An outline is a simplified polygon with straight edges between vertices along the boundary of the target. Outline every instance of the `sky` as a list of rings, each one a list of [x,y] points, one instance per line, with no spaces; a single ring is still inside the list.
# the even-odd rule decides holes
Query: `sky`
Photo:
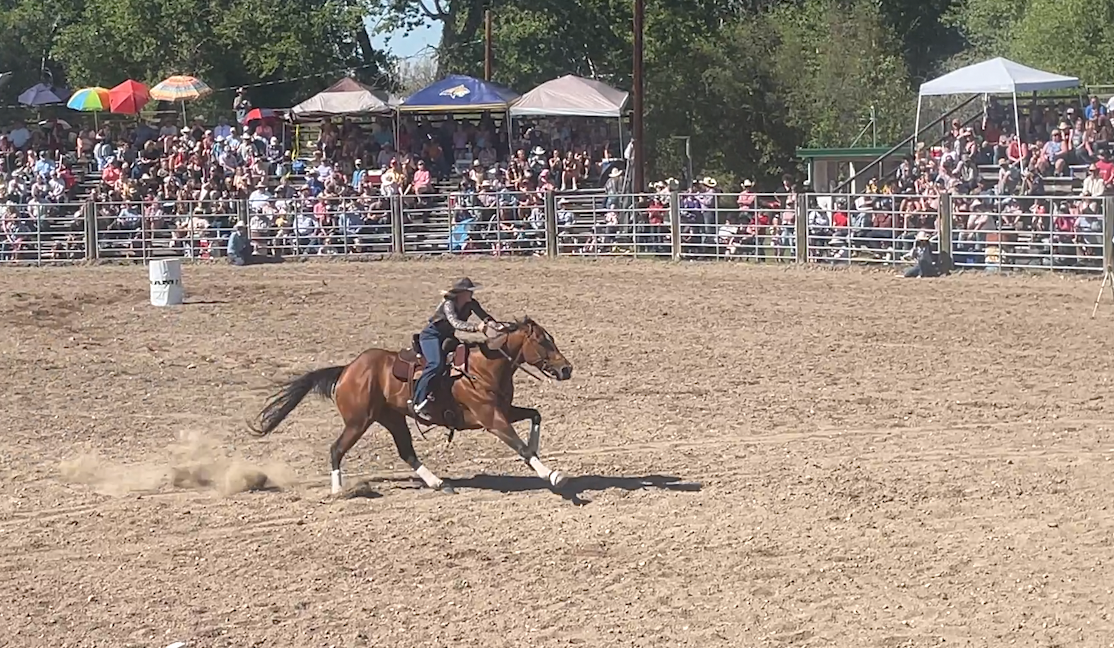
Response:
[[[424,52],[431,54],[428,48],[437,46],[441,36],[440,22],[430,22],[407,35],[402,31],[381,35],[371,34],[372,44],[378,48],[386,49],[395,56],[403,58],[412,57]],[[368,22],[369,32],[374,25]]]

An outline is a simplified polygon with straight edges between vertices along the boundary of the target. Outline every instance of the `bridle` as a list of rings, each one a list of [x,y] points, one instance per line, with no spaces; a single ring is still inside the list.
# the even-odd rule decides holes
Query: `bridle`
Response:
[[[525,362],[524,354],[526,345],[525,341],[519,348],[518,354],[513,358],[509,355],[501,345],[498,350],[512,364],[512,370],[522,369],[527,375],[539,381],[543,382],[548,375],[542,370],[544,377],[540,377],[534,373],[529,369],[534,369],[533,365]],[[539,357],[539,361],[543,363],[543,366],[547,368],[550,366],[547,358]]]

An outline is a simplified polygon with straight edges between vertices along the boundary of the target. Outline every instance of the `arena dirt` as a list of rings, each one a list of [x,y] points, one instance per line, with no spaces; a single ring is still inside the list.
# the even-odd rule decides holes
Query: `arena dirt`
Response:
[[[832,646],[1108,646],[1114,639],[1114,518],[1109,510],[1114,472],[1109,375],[1114,359],[1114,303],[1089,320],[1097,278],[960,276],[934,281],[905,281],[888,273],[737,265],[517,260],[297,264],[243,269],[185,265],[188,306],[152,309],[143,267],[4,269],[0,274],[0,574],[0,646],[157,646],[185,640],[191,647]],[[428,315],[439,289],[460,273],[488,285],[483,304],[504,318],[528,313],[549,328],[576,367],[573,381],[556,385],[519,377],[520,400],[543,412],[542,459],[573,476],[570,497],[553,494],[505,447],[487,433],[416,436],[417,451],[431,469],[459,486],[454,497],[419,488],[383,430],[374,427],[346,458],[346,495],[329,496],[328,448],[341,426],[331,403],[310,399],[270,438],[254,439],[244,429],[277,381],[318,366],[346,363],[365,346],[400,347]]]

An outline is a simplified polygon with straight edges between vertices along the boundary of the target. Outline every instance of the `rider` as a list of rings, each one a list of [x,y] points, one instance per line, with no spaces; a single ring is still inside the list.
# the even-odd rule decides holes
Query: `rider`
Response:
[[[442,293],[442,300],[426,327],[420,332],[419,341],[422,355],[426,359],[426,364],[415,387],[412,404],[415,414],[421,414],[433,399],[429,391],[431,381],[441,371],[444,361],[444,342],[455,337],[455,331],[477,332],[482,331],[486,333],[489,328],[498,331],[504,329],[473,298],[473,293],[480,290],[481,286],[474,284],[472,280],[466,277],[456,281],[449,290]],[[481,320],[482,324],[474,324],[467,321],[474,312]]]

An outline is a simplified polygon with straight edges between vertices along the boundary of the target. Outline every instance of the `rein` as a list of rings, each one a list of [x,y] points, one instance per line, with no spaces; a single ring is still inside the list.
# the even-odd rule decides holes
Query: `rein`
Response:
[[[524,364],[523,356],[525,348],[525,342],[520,347],[518,352],[513,359],[501,345],[498,350],[512,365],[512,369],[516,370],[521,368],[525,374],[543,383],[545,378],[537,375],[526,368],[534,369],[531,365]]]

